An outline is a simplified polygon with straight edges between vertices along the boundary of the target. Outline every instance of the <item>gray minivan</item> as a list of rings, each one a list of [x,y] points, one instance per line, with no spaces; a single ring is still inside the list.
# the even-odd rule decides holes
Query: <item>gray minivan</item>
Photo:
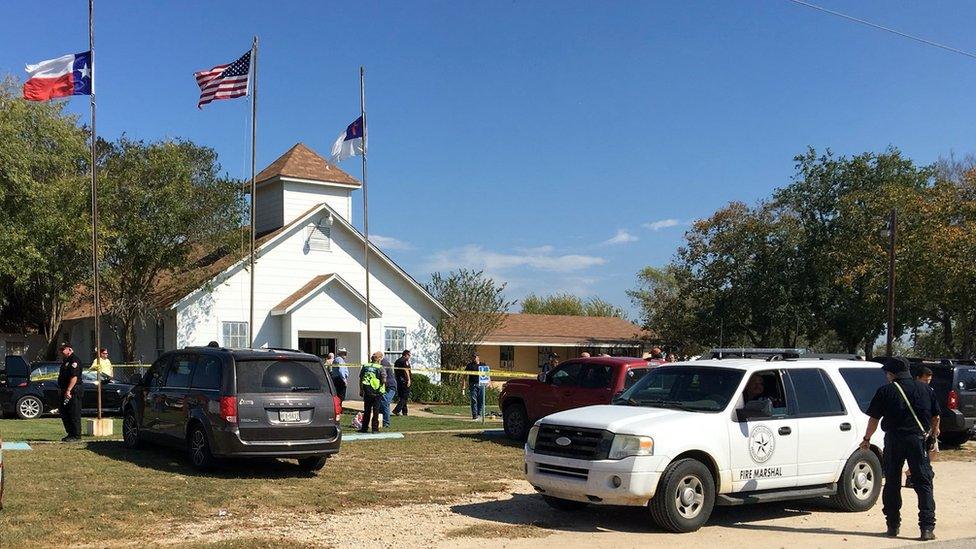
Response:
[[[324,466],[328,457],[338,452],[341,440],[340,420],[341,404],[319,357],[293,350],[273,349],[238,350],[209,346],[164,352],[122,402],[124,446],[134,449],[147,440],[188,449],[191,464],[200,469],[212,468],[218,458],[272,457],[297,459],[302,470],[317,471]]]

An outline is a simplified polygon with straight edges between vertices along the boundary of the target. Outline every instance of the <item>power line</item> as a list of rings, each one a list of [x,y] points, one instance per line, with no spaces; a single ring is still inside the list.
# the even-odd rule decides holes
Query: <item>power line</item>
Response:
[[[962,50],[913,35],[908,34],[900,31],[842,13],[800,0],[787,0],[793,3],[813,9],[851,21],[916,41],[931,46],[976,59],[976,54]]]

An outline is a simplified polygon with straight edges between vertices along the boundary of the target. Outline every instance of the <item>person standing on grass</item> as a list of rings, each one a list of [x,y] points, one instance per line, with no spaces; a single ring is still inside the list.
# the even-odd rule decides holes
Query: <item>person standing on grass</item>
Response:
[[[61,442],[75,442],[80,440],[81,430],[81,408],[83,393],[83,385],[81,381],[82,369],[80,360],[75,354],[69,343],[63,343],[60,348],[63,359],[58,376],[59,400],[61,400],[60,413],[66,434]]]
[[[398,391],[398,402],[396,407],[393,411],[394,415],[408,416],[408,403],[410,396],[410,388],[412,381],[410,359],[411,354],[409,350],[404,350],[400,358],[394,363],[395,369],[395,375]]]
[[[339,348],[333,361],[332,376],[333,382],[336,388],[337,395],[341,401],[345,401],[349,372],[348,367],[345,366],[347,354],[346,348]]]
[[[383,425],[384,429],[390,427],[391,404],[397,393],[398,389],[393,364],[384,356],[381,361],[381,365],[384,369],[386,382],[386,390],[383,396],[382,403]]]
[[[370,425],[373,433],[379,433],[379,419],[382,409],[382,403],[386,390],[385,384],[386,374],[380,363],[383,359],[383,353],[378,351],[372,354],[370,363],[363,365],[360,371],[360,393],[364,404],[362,426],[359,430],[360,434],[368,432]]]
[[[471,406],[472,420],[478,420],[484,414],[484,404],[485,394],[484,387],[480,383],[480,366],[485,366],[477,353],[472,353],[471,360],[464,370],[475,373],[467,375],[468,389]]]

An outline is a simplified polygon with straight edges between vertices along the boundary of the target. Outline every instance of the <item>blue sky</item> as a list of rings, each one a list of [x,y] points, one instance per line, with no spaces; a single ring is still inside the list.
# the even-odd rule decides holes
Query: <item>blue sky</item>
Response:
[[[325,155],[336,135],[358,115],[358,66],[366,65],[369,121],[371,229],[394,258],[421,281],[432,270],[475,266],[509,283],[509,297],[562,290],[601,297],[632,310],[625,294],[642,265],[664,265],[672,256],[690,219],[706,216],[732,199],[753,202],[790,181],[793,156],[809,146],[849,154],[895,146],[923,164],[949,153],[966,154],[976,149],[976,61],[834,18],[783,0],[728,2],[131,2],[96,0],[98,127],[100,136],[153,139],[180,136],[214,148],[231,176],[248,177],[248,103],[243,100],[217,102],[198,112],[194,71],[234,60],[248,49],[253,33],[260,36],[258,169],[300,140]],[[87,49],[87,1],[4,5],[0,22],[0,71],[22,76],[23,64]],[[976,50],[976,4],[959,1],[901,2],[819,0],[819,4],[967,50]],[[87,99],[74,98],[70,106],[87,120]],[[359,159],[349,159],[342,167],[359,178]]]

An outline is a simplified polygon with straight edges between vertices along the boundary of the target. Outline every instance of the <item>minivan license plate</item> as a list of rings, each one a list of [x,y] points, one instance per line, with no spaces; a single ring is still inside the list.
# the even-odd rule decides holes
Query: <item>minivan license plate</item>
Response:
[[[280,421],[285,422],[296,422],[300,421],[300,412],[296,410],[292,411],[280,410],[279,415]]]

